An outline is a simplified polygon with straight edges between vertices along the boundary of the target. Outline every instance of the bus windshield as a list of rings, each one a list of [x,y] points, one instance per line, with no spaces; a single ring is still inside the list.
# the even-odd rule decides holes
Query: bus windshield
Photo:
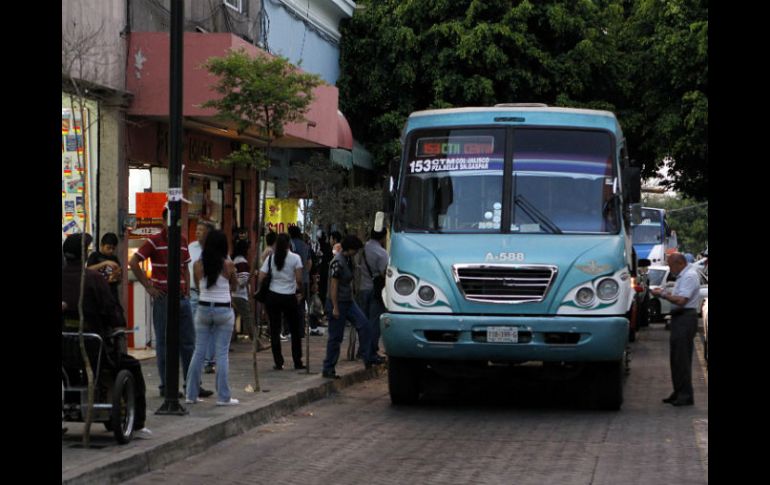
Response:
[[[609,134],[601,131],[520,128],[513,132],[513,162],[505,163],[505,129],[491,128],[423,130],[410,137],[397,218],[400,229],[409,232],[501,232],[503,220],[510,220],[510,233],[616,233],[619,229],[615,176],[613,170],[612,142]],[[510,197],[512,212],[507,218],[503,213],[503,201]],[[512,167],[508,184],[503,183],[505,166]],[[508,194],[503,193],[503,186],[510,187]]]
[[[613,169],[612,145],[609,133],[597,131],[545,129],[517,129],[514,135],[513,174],[514,180],[512,194],[514,211],[511,226],[511,232],[605,233],[617,232],[619,228]]]
[[[662,240],[662,226],[659,222],[658,224],[645,224],[633,226],[632,230],[633,236],[632,235],[633,244],[661,244]]]
[[[503,191],[503,173],[505,145],[505,131],[501,129],[456,129],[452,130],[430,130],[412,138],[408,150],[402,195],[399,207],[399,217],[401,228],[407,231],[442,232],[499,232],[502,211]]]

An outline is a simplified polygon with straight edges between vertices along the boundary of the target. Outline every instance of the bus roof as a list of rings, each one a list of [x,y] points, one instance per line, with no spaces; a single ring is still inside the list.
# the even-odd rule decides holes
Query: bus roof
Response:
[[[480,125],[523,126],[551,126],[602,129],[613,132],[619,140],[623,138],[621,129],[614,114],[608,111],[567,108],[543,107],[516,107],[503,106],[499,107],[472,107],[428,110],[415,112],[410,115],[407,122],[406,132],[416,129],[449,126]]]

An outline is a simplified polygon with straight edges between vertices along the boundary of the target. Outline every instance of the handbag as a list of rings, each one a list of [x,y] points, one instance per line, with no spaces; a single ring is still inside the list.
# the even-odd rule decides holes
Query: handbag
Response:
[[[271,254],[268,261],[268,272],[266,276],[263,280],[258,290],[255,294],[255,299],[259,302],[264,303],[266,302],[272,277],[272,268],[271,264],[273,255]]]

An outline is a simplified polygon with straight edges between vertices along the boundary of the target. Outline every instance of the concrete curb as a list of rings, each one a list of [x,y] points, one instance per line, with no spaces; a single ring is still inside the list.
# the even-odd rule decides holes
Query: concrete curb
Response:
[[[370,369],[361,369],[342,375],[338,380],[325,380],[320,384],[261,407],[237,415],[224,418],[201,430],[161,442],[131,455],[83,472],[74,476],[62,476],[62,483],[67,485],[119,483],[160,468],[202,452],[221,441],[242,434],[255,427],[269,422],[274,418],[284,416],[305,405],[324,398],[353,385],[380,376],[385,372],[383,366]]]

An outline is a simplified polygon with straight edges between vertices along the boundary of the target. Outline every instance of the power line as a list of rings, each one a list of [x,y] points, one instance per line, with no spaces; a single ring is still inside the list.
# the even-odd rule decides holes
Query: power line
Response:
[[[706,205],[708,205],[708,201],[704,203],[698,204],[681,208],[677,209],[668,210],[667,212],[670,213],[682,211],[691,209],[699,207]]]

